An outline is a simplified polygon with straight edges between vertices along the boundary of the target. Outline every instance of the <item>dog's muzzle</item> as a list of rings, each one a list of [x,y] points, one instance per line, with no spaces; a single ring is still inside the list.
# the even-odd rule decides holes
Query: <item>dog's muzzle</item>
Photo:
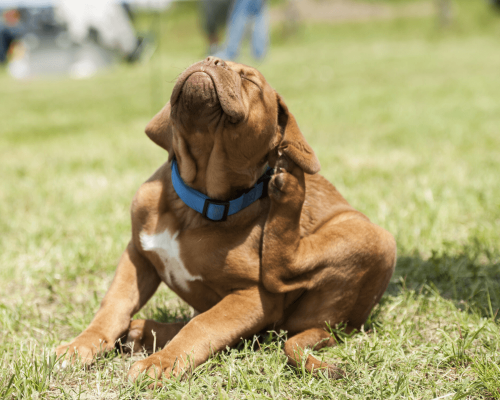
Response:
[[[224,113],[231,117],[232,122],[238,122],[244,119],[246,115],[245,108],[242,101],[241,90],[241,78],[238,73],[232,70],[221,60],[209,56],[207,59],[191,66],[180,75],[174,87],[170,100],[172,107],[176,106],[178,102],[182,102],[183,107],[187,106],[188,110],[197,109],[202,105],[213,107],[216,98]],[[196,105],[188,104],[193,101]]]
[[[213,80],[209,75],[204,72],[195,72],[188,77],[183,86],[179,98],[179,100],[185,108],[190,109],[198,110],[202,107],[214,108],[220,105]]]

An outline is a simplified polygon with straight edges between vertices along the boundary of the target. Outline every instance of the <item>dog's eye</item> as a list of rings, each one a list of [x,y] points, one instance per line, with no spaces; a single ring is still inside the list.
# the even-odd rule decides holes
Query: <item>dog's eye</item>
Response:
[[[240,72],[240,76],[242,80],[245,80],[250,82],[257,86],[259,89],[260,90],[261,90],[260,86],[253,80],[251,79],[242,72],[241,74]]]

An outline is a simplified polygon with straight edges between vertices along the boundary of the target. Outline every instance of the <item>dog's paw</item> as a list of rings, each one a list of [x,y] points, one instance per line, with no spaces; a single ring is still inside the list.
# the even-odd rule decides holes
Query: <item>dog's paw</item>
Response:
[[[63,344],[57,347],[55,351],[58,358],[61,358],[61,366],[64,368],[70,364],[74,363],[78,360],[85,365],[90,365],[98,355],[110,350],[114,347],[109,345],[97,335],[92,333],[86,333],[84,332],[69,344]]]
[[[144,340],[145,338],[144,336],[146,320],[135,320],[131,321],[129,329],[126,340],[126,348],[130,349],[134,352],[138,352],[142,351],[146,344]]]
[[[291,203],[301,207],[305,197],[305,182],[304,173],[295,163],[285,156],[283,154],[277,161],[275,167],[275,173],[269,183],[269,195],[272,200],[281,203]]]
[[[152,320],[146,320],[141,319],[131,321],[127,335],[125,349],[129,349],[136,353],[145,350],[149,353],[153,353],[164,347],[182,328],[186,322],[162,323]]]
[[[328,365],[328,366],[325,370],[326,376],[331,379],[334,380],[345,378],[346,374],[345,371],[334,365]]]
[[[136,380],[145,378],[151,380],[151,382],[148,386],[152,389],[156,387],[162,387],[161,381],[164,377],[168,379],[179,375],[184,369],[184,365],[181,359],[170,360],[163,352],[158,352],[142,360],[135,362],[130,369],[128,374],[128,378],[131,382],[135,382]]]

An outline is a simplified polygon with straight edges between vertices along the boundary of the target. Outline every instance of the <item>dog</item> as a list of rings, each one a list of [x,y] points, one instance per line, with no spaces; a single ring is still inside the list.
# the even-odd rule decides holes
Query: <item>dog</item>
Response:
[[[132,365],[128,377],[134,381],[141,373],[156,378],[177,376],[205,362],[212,354],[264,330],[284,330],[289,333],[283,349],[291,365],[304,365],[309,372],[323,371],[332,378],[341,378],[343,370],[304,353],[305,348],[317,349],[337,343],[327,328],[343,323],[347,332],[360,329],[385,291],[395,268],[396,244],[393,236],[349,205],[332,184],[318,174],[320,163],[283,99],[256,69],[209,56],[186,69],[177,79],[169,102],[146,126],[146,135],[169,153],[168,160],[137,191],[131,206],[132,237],[120,260],[112,283],[90,325],[69,344],[58,346],[56,353],[70,361],[78,358],[89,364],[102,352],[113,349],[117,340],[123,336],[137,348],[153,349],[153,342],[163,349]],[[188,322],[161,323],[150,320],[130,320],[155,292],[161,281],[195,309],[197,315]]]

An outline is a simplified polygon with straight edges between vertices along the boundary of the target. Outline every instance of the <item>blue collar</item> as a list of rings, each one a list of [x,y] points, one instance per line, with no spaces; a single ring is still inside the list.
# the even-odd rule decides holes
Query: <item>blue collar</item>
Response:
[[[269,166],[265,173],[257,182],[254,186],[241,196],[231,201],[226,201],[214,200],[200,192],[186,185],[179,174],[177,162],[174,157],[171,163],[171,178],[174,189],[182,201],[188,206],[201,214],[206,218],[213,221],[225,221],[227,217],[240,211],[261,198],[267,196],[268,183],[272,174],[272,170]]]

